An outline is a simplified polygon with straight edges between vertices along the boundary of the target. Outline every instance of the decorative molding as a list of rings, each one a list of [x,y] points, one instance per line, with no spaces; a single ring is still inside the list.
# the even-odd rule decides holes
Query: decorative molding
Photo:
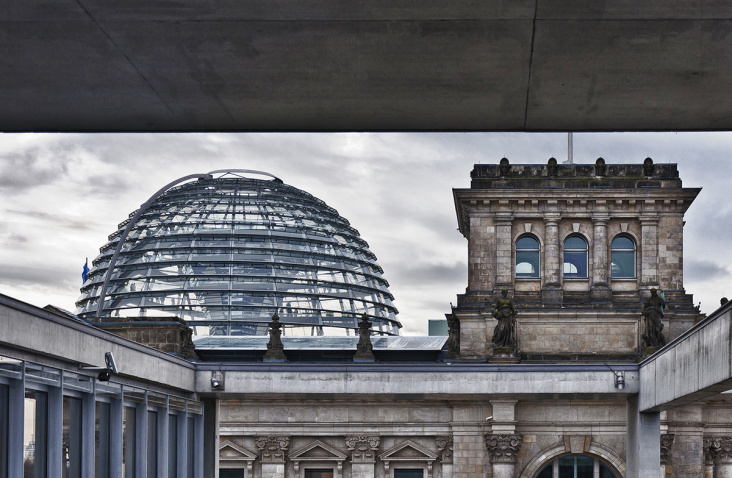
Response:
[[[380,443],[380,437],[376,436],[354,436],[346,438],[345,442],[348,450],[351,451],[351,461],[354,463],[373,463],[376,458],[376,452],[378,451]]]
[[[383,462],[385,471],[388,477],[391,462],[424,462],[427,466],[428,472],[428,476],[432,476],[433,462],[438,458],[437,454],[410,440],[407,440],[378,455],[379,459]],[[405,454],[400,454],[405,450],[410,450]]]
[[[522,444],[523,436],[512,434],[499,434],[497,435],[486,435],[485,438],[490,458],[491,463],[516,463],[517,459],[517,454]]]
[[[452,463],[453,459],[453,436],[446,436],[444,437],[436,437],[436,444],[440,457],[440,461],[443,463]]]
[[[662,434],[660,437],[660,457],[661,465],[666,465],[669,463],[669,459],[671,455],[672,449],[672,445],[674,440],[675,434]]]
[[[281,436],[269,436],[265,437],[260,437],[256,438],[255,443],[260,453],[261,459],[263,463],[285,463],[285,453],[289,445],[289,437]]]
[[[732,464],[732,436],[713,436],[711,439],[711,451],[713,455],[715,465],[720,464]]]
[[[703,437],[703,453],[705,465],[713,465],[714,459],[712,449],[712,437]]]
[[[299,475],[300,471],[300,462],[307,462],[330,463],[335,462],[336,468],[335,478],[342,477],[343,463],[348,457],[343,453],[319,440],[315,440],[309,444],[293,452],[288,455],[289,460],[293,462],[295,473]],[[325,452],[325,456],[316,454],[308,456],[309,452],[319,449]]]
[[[244,448],[229,440],[226,440],[219,445],[219,462],[221,467],[224,468],[234,467],[239,468],[245,461],[247,470],[247,476],[249,477],[253,476],[253,461],[257,458],[256,454]]]

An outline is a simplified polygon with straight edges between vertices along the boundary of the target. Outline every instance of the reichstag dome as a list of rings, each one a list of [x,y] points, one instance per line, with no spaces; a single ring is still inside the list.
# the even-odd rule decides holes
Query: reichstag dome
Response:
[[[119,226],[94,260],[77,302],[77,314],[83,318],[108,317],[112,321],[127,317],[180,317],[193,328],[195,335],[239,336],[244,335],[267,335],[270,317],[277,311],[287,335],[356,335],[358,319],[365,313],[372,321],[374,333],[398,336],[400,326],[382,269],[358,232],[336,210],[310,194],[287,184],[271,174],[246,170],[221,170],[182,177],[161,189]]]

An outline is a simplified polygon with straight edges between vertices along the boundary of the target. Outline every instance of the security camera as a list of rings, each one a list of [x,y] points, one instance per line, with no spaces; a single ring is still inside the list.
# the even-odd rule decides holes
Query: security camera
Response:
[[[107,370],[112,372],[112,373],[116,374],[118,373],[115,361],[112,352],[106,352],[105,355],[105,361],[107,369]]]
[[[488,416],[487,418],[486,416],[486,421],[491,421],[493,420],[493,416]]]
[[[106,382],[110,380],[111,376],[111,371],[109,370],[104,370],[99,373],[97,377],[99,381],[104,382]]]
[[[210,381],[211,381],[211,385],[212,389],[216,389],[220,388],[221,384],[221,382],[217,379],[214,377],[212,377]]]

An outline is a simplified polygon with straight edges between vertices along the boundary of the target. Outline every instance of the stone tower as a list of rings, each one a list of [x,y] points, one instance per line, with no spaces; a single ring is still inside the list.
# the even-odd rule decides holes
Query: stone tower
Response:
[[[496,320],[491,315],[492,305],[505,289],[519,311],[516,320],[517,356],[524,360],[634,360],[646,353],[643,338],[642,305],[655,287],[665,299],[663,330],[666,340],[676,337],[701,317],[683,286],[683,216],[701,189],[683,187],[675,164],[654,165],[649,157],[641,164],[607,165],[601,157],[595,164],[575,164],[559,165],[553,157],[546,165],[511,165],[505,157],[498,165],[479,164],[473,167],[470,189],[454,189],[454,196],[460,232],[468,239],[468,286],[452,313],[460,320],[460,359],[483,361],[494,356],[492,339]]]

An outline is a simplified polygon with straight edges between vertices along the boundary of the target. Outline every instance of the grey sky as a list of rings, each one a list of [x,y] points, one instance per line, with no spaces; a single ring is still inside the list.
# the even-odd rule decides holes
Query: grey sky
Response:
[[[427,334],[427,319],[442,319],[458,293],[463,293],[467,284],[467,241],[458,233],[451,188],[468,187],[473,163],[495,163],[505,156],[513,163],[545,163],[549,157],[566,160],[567,134],[483,133],[427,134],[286,134],[0,134],[0,292],[39,306],[50,303],[73,311],[81,283],[80,273],[86,256],[91,262],[106,239],[126,217],[159,188],[180,176],[224,168],[255,169],[271,172],[290,184],[307,191],[334,207],[360,231],[383,267],[407,334]],[[732,234],[732,205],[727,201],[732,165],[726,158],[732,148],[732,133],[600,133],[574,135],[574,158],[577,163],[592,163],[601,155],[609,163],[640,163],[649,155],[656,163],[678,162],[684,186],[705,188],[686,215],[685,240],[685,286],[706,313],[716,310],[722,295],[731,295],[732,251],[725,240]]]

